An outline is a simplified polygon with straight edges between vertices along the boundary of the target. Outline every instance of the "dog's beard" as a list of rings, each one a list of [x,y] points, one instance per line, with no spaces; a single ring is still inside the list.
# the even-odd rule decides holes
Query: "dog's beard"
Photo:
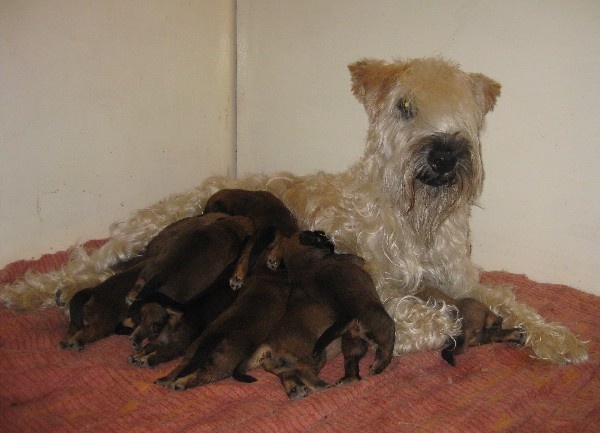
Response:
[[[424,245],[431,245],[440,226],[448,218],[459,208],[469,203],[479,195],[483,176],[479,161],[473,161],[473,155],[469,151],[464,158],[459,159],[455,168],[445,179],[426,183],[423,179],[425,173],[430,170],[424,152],[416,152],[411,157],[403,159],[407,164],[400,164],[401,174],[388,172],[384,176],[384,187],[404,212],[407,220],[412,226],[417,236]]]
[[[422,240],[425,245],[429,245],[433,242],[436,233],[441,224],[457,209],[468,202],[473,196],[473,192],[471,188],[471,182],[462,176],[456,176],[451,185],[437,186],[433,186],[427,185],[414,178],[409,199],[410,208],[407,211],[407,215],[418,237]]]

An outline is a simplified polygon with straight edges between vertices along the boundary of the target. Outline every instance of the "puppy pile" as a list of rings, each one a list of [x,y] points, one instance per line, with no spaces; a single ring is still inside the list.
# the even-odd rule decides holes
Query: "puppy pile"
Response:
[[[172,390],[183,390],[232,376],[242,382],[256,381],[247,371],[260,366],[278,376],[289,397],[298,398],[331,385],[318,377],[325,362],[341,350],[344,357],[344,373],[338,384],[360,380],[359,363],[372,343],[377,349],[370,374],[379,374],[392,362],[396,326],[380,300],[373,280],[363,268],[364,259],[351,254],[336,254],[331,240],[321,231],[299,231],[295,216],[270,192],[224,189],[209,198],[202,215],[182,219],[168,226],[150,241],[141,255],[119,266],[111,277],[94,287],[81,290],[72,297],[69,305],[70,323],[66,337],[59,343],[63,349],[81,350],[87,344],[116,333],[128,333],[136,353],[128,358],[129,363],[143,367],[150,367],[182,356],[179,366],[155,382]],[[451,364],[464,347],[499,341],[523,342],[521,329],[502,329],[502,320],[477,300],[466,298],[458,301],[426,288],[417,294],[422,300],[437,299],[452,305],[463,324],[461,334],[452,339],[441,355]]]

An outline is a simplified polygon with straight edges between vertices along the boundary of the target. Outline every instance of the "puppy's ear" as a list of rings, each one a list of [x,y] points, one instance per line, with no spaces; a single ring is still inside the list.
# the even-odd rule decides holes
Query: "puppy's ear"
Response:
[[[473,87],[477,101],[483,109],[485,114],[493,110],[497,99],[500,95],[501,91],[501,85],[494,80],[480,73],[471,73],[470,76],[473,82]]]
[[[225,205],[221,200],[217,200],[211,201],[209,200],[206,205],[204,211],[204,213],[213,213],[217,212],[222,213],[228,213]]]
[[[172,317],[178,320],[183,316],[183,311],[179,310],[181,309],[176,309],[172,307],[167,307],[166,310],[167,314]]]

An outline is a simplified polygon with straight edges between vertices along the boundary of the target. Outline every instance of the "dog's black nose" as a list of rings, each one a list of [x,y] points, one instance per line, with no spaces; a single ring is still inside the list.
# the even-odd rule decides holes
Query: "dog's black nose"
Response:
[[[428,163],[433,171],[437,174],[442,175],[451,172],[456,167],[457,161],[457,156],[455,152],[451,149],[443,147],[434,147],[430,152],[427,157]]]

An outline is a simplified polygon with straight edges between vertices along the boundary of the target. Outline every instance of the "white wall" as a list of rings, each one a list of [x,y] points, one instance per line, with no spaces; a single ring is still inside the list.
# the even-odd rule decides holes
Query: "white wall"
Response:
[[[0,7],[0,267],[11,261],[67,248],[78,241],[107,237],[110,222],[125,219],[132,210],[146,206],[169,194],[193,187],[208,174],[225,174],[232,169],[232,129],[234,39],[232,31],[235,13],[233,0],[180,1],[162,0],[111,0],[93,1],[59,0],[40,1],[2,0]]]
[[[530,1],[269,0],[238,0],[238,172],[291,170],[302,174],[320,169],[340,171],[362,154],[367,122],[361,105],[352,97],[346,65],[362,57],[421,57],[438,53],[461,63],[466,70],[482,72],[503,83],[503,93],[483,135],[486,182],[480,206],[473,214],[474,260],[485,268],[524,273],[536,280],[568,284],[600,294],[600,281],[593,272],[600,263],[600,169],[599,75],[600,69],[600,3],[596,1]],[[0,266],[14,260],[63,249],[77,241],[106,236],[108,224],[168,194],[191,188],[209,174],[232,172],[234,131],[232,60],[234,0],[175,1],[165,0],[45,1],[3,0],[0,6]]]
[[[600,121],[600,25],[600,1],[493,1],[303,0],[239,0],[238,5],[238,169],[241,174],[256,171],[289,170],[304,174],[319,169],[342,170],[361,155],[367,124],[362,108],[351,94],[347,64],[363,57],[420,57],[440,54],[461,63],[465,70],[482,72],[503,83],[503,92],[495,111],[488,116],[488,127],[483,136],[486,177],[484,193],[473,216],[474,261],[489,270],[506,270],[548,282],[565,283],[600,295],[600,281],[594,273],[600,264]]]

